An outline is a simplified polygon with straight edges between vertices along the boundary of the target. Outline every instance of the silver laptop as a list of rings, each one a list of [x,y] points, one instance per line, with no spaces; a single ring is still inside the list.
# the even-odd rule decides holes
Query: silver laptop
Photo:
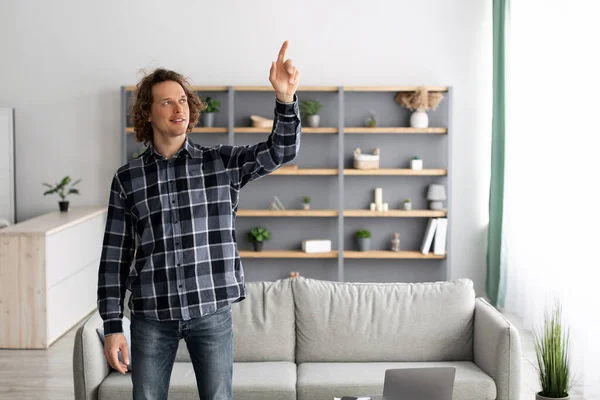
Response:
[[[448,367],[424,367],[401,369],[392,369],[386,370],[384,382],[384,388],[382,400],[452,400],[456,369],[453,365]]]

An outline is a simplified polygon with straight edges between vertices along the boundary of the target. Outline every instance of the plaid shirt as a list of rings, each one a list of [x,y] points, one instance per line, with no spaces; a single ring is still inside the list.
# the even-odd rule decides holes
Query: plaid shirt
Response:
[[[248,146],[217,145],[209,148],[192,143],[188,136],[180,150],[169,160],[161,155],[151,146],[138,158],[119,168],[112,181],[109,200],[107,219],[99,268],[97,298],[98,310],[104,322],[105,334],[122,333],[123,304],[127,288],[133,293],[128,304],[132,313],[154,320],[186,320],[212,313],[222,307],[245,298],[244,274],[236,242],[234,223],[237,212],[240,190],[245,184],[268,174],[296,157],[300,147],[301,127],[297,96],[292,103],[275,102],[273,130],[266,141]]]

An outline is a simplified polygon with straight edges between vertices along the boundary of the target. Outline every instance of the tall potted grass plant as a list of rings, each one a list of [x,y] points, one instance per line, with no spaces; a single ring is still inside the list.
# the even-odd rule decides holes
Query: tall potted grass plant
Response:
[[[540,385],[542,390],[536,394],[536,400],[555,399],[569,399],[569,393],[572,386],[572,375],[570,359],[570,342],[568,326],[563,323],[562,316],[562,307],[558,301],[550,312],[546,312],[543,326],[541,331],[534,332],[534,345],[538,366],[538,374]]]

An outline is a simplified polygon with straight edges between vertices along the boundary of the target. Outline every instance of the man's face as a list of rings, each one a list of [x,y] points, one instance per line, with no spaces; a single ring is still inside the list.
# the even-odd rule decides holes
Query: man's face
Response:
[[[152,124],[154,135],[162,135],[171,138],[186,134],[189,121],[189,107],[186,94],[181,85],[174,81],[166,81],[153,85],[152,92],[153,101],[151,107],[149,120]]]

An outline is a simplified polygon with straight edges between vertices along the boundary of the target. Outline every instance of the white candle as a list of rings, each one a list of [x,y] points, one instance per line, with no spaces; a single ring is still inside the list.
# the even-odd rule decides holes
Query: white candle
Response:
[[[375,203],[377,206],[382,205],[382,188],[376,188],[375,191]]]
[[[376,205],[375,203],[371,203],[370,205],[370,209],[371,211],[375,211],[376,209]]]
[[[388,211],[388,203],[383,203],[383,211]]]

